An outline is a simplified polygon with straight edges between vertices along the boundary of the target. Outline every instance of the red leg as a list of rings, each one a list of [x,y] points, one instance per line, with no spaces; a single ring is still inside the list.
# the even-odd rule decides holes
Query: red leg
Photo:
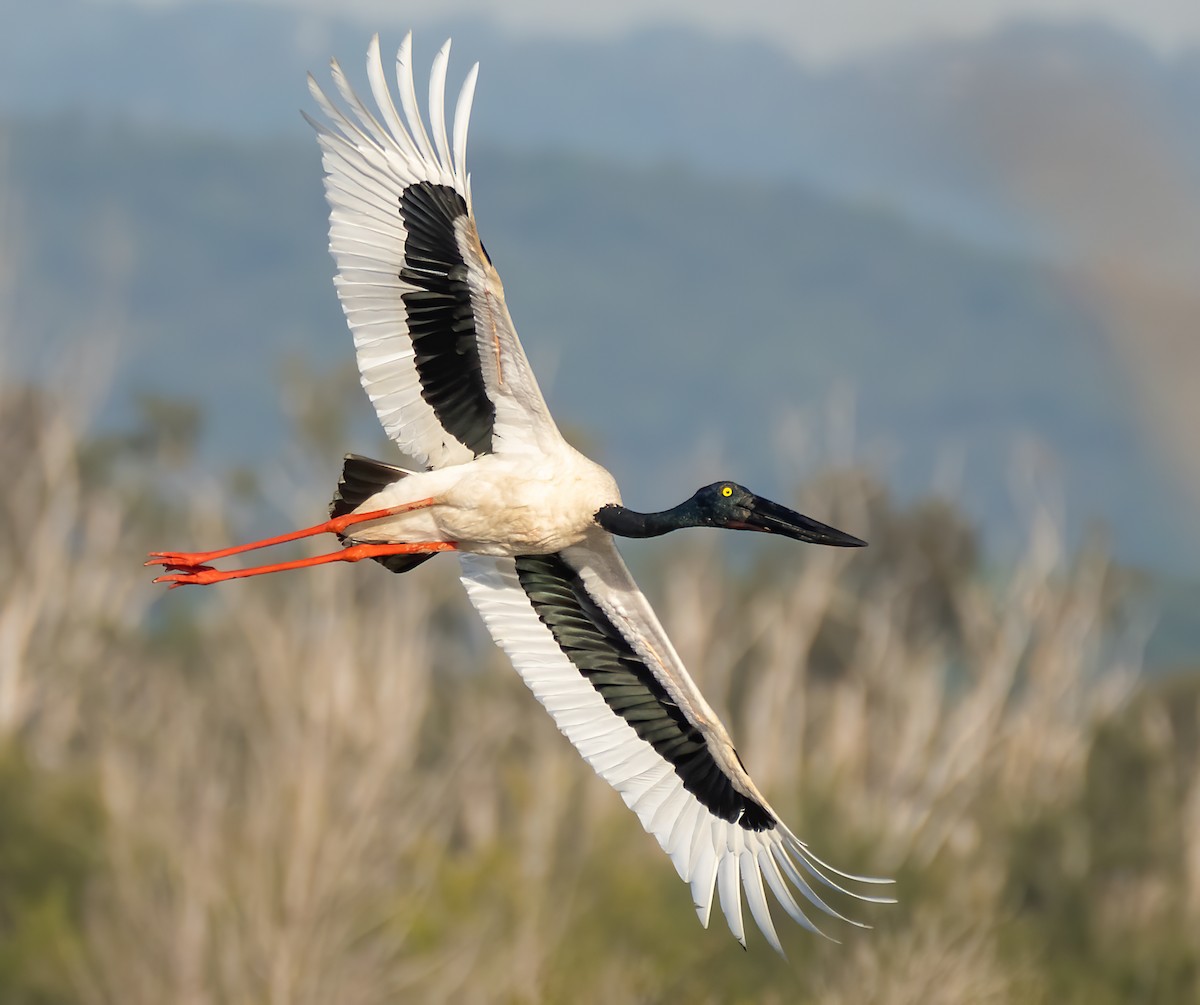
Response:
[[[358,523],[375,520],[434,505],[437,501],[432,497],[388,508],[357,514],[349,514],[328,520],[323,523],[282,535],[213,551],[192,553],[168,551],[152,552],[146,566],[161,565],[167,568],[187,572],[204,570],[209,562],[236,554],[289,542],[324,533],[340,534],[348,527]]]
[[[336,562],[356,562],[368,558],[400,554],[423,554],[456,550],[456,544],[449,542],[426,542],[420,543],[362,544],[351,546],[338,552],[258,567],[225,571],[213,569],[207,566],[191,567],[186,571],[157,577],[153,583],[169,583],[171,589],[184,585],[207,585],[231,579],[243,578]]]

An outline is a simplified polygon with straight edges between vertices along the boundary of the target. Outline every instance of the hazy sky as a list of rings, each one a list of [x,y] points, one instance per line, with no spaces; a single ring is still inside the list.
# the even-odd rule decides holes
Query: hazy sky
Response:
[[[1184,45],[1200,45],[1200,0],[835,0],[607,0],[580,4],[551,0],[349,0],[341,6],[391,25],[404,20],[427,21],[433,15],[481,12],[516,31],[598,33],[659,21],[687,22],[718,31],[734,31],[768,37],[796,54],[813,60],[826,61],[891,43],[942,34],[978,33],[1004,20],[1023,15],[1055,19],[1096,16],[1135,32],[1161,50],[1172,51]],[[328,0],[270,0],[275,3],[329,10]],[[176,3],[196,0],[142,0],[148,3]]]

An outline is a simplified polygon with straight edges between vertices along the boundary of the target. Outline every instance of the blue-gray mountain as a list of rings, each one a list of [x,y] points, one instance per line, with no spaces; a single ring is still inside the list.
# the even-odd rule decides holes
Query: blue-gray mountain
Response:
[[[798,180],[837,195],[869,200],[976,241],[1026,248],[1032,238],[1001,192],[985,145],[972,143],[971,131],[993,114],[998,82],[1018,80],[1029,95],[1063,86],[1064,76],[1108,102],[1118,95],[1140,121],[1155,121],[1200,177],[1200,49],[1162,58],[1133,37],[1094,23],[1018,23],[980,39],[907,46],[817,73],[764,42],[712,37],[682,28],[646,30],[613,40],[515,39],[484,19],[435,19],[401,4],[390,26],[382,9],[369,25],[341,17],[253,3],[186,3],[157,6],[118,1],[43,0],[9,6],[0,35],[0,115],[76,111],[92,117],[249,135],[300,135],[303,72],[321,70],[334,53],[357,75],[364,36],[378,29],[388,44],[414,26],[418,51],[428,53],[452,34],[460,67],[479,59],[484,77],[472,126],[474,139],[513,148],[571,150],[634,166],[675,160],[727,176]]]

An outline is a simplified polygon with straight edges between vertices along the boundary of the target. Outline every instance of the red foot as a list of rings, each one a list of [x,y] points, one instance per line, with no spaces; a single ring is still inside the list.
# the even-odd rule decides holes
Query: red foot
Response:
[[[166,565],[168,569],[183,568],[187,570],[175,574],[158,576],[154,579],[152,583],[169,583],[168,589],[172,589],[186,585],[208,585],[229,577],[225,574],[208,566],[199,566],[191,568],[172,565]]]
[[[169,570],[187,571],[199,571],[212,568],[205,563],[210,560],[205,553],[151,552],[149,560],[144,563],[146,567],[160,565]]]

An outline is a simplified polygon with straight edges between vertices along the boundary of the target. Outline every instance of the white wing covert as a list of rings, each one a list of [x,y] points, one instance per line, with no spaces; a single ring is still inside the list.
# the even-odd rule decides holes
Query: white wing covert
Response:
[[[328,123],[305,116],[317,131],[323,154],[326,196],[330,206],[330,249],[337,265],[336,288],[354,338],[362,382],[384,428],[404,453],[431,467],[460,463],[490,452],[540,449],[560,438],[519,341],[505,303],[502,284],[477,234],[464,151],[478,65],[468,74],[457,102],[452,138],[447,132],[444,95],[450,43],[446,42],[433,61],[429,97],[431,139],[422,120],[413,82],[410,33],[397,54],[398,111],[388,88],[375,35],[368,50],[367,73],[378,117],[356,96],[335,60],[331,78],[350,112],[338,108],[309,76],[310,89]]]
[[[690,885],[699,920],[707,928],[715,891],[731,931],[744,947],[743,892],[755,922],[773,947],[782,953],[764,891],[767,886],[789,915],[806,929],[818,932],[797,901],[794,889],[826,914],[846,920],[820,897],[811,881],[867,901],[888,901],[847,890],[829,875],[860,882],[882,882],[839,872],[815,857],[779,819],[745,772],[724,728],[695,687],[608,535],[596,534],[590,542],[556,554],[502,558],[461,555],[464,585],[493,637],[558,726],[600,776],[613,786],[672,860],[681,878]]]

